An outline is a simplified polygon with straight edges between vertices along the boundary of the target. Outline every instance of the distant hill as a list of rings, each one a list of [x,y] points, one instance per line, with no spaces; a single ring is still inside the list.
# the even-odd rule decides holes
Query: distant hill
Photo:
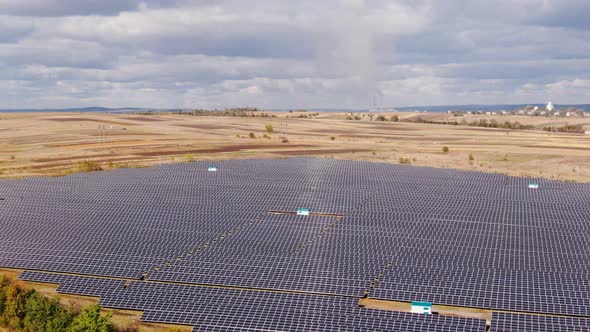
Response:
[[[35,112],[66,112],[89,113],[124,113],[147,112],[161,112],[176,111],[179,109],[164,109],[142,108],[117,108],[95,107],[87,107],[83,108],[71,108],[49,109],[0,109],[0,113],[4,113]]]
[[[529,105],[544,108],[547,104],[501,104],[497,105],[451,105],[429,106],[421,106],[399,107],[386,108],[387,110],[431,112],[464,111],[499,111],[504,110],[509,111],[523,108]],[[82,108],[41,109],[0,109],[0,113],[37,112],[56,112],[105,113],[127,113],[150,112],[165,112],[188,111],[190,109],[167,109],[145,108],[133,108],[129,107],[119,108],[93,107],[86,107]],[[367,112],[369,109],[322,109],[310,108],[309,111],[320,112]],[[590,104],[567,105],[563,104],[556,104],[556,108],[575,108],[590,112]],[[286,111],[290,109],[269,109],[266,111]]]

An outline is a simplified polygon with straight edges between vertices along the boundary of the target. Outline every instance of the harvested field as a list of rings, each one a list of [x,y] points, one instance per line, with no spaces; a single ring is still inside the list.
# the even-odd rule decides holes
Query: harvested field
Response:
[[[114,121],[108,120],[98,119],[83,117],[55,117],[57,118],[52,118],[44,119],[49,121],[64,122],[95,122],[103,124],[110,124],[117,125],[130,126],[134,125],[133,123],[123,122]]]
[[[104,169],[112,159],[127,158],[129,166],[144,166],[188,160],[183,155],[192,155],[191,160],[212,160],[277,156],[284,157],[303,155],[329,156],[336,158],[396,163],[408,159],[413,165],[460,169],[487,172],[498,172],[519,176],[530,176],[575,181],[590,182],[590,135],[548,133],[543,131],[500,129],[400,122],[388,122],[370,121],[367,116],[361,120],[345,120],[345,113],[322,113],[315,119],[292,119],[289,112],[275,112],[271,118],[194,116],[174,114],[146,115],[137,116],[114,114],[75,114],[67,113],[11,114],[0,119],[0,177],[14,177],[63,174],[71,171],[80,160],[90,158],[102,164]],[[508,121],[543,126],[545,121],[556,120],[522,117],[497,117],[498,122]],[[113,129],[108,126],[100,136],[95,123],[113,123]],[[447,114],[428,114],[435,121],[447,120]],[[418,115],[414,113],[397,113],[401,120]],[[273,126],[273,133],[267,133],[264,127],[269,124]],[[449,154],[441,153],[442,146],[448,146]],[[467,122],[481,118],[465,116]],[[588,119],[579,119],[579,124],[586,124]],[[256,138],[248,138],[251,132]],[[574,119],[569,124],[578,124]]]
[[[392,124],[384,124],[380,125],[376,125],[364,127],[369,130],[372,129],[382,130],[395,131],[411,131],[412,129],[402,124],[390,125]]]
[[[590,147],[575,147],[567,146],[553,145],[555,146],[547,145],[522,145],[522,147],[529,148],[540,148],[557,149],[576,150],[590,151]]]
[[[62,161],[75,160],[96,159],[96,158],[111,157],[116,156],[112,154],[94,154],[96,155],[76,156],[61,157],[55,158],[43,158],[33,159],[34,162],[44,163],[49,162]]]
[[[122,119],[135,121],[146,122],[153,122],[166,121],[166,119],[163,119],[155,117],[123,117]]]
[[[334,134],[351,134],[351,132],[355,132],[359,129],[354,128],[348,129],[338,129],[324,128],[326,129],[321,129],[309,130],[306,132],[313,133],[321,133],[325,135]]]
[[[225,146],[217,148],[209,149],[182,150],[151,152],[147,152],[137,153],[137,155],[142,156],[159,156],[191,154],[207,154],[220,153],[233,152],[245,150],[257,150],[268,149],[272,148],[283,147],[282,145],[247,145]],[[309,145],[290,145],[289,148],[298,147],[304,147]]]
[[[337,154],[349,153],[362,152],[367,152],[371,150],[353,149],[325,149],[323,150],[299,150],[277,151],[271,151],[271,153],[276,154],[293,156],[306,155],[314,155]]]
[[[196,129],[215,130],[221,129],[225,129],[232,128],[231,126],[223,126],[211,124],[194,124],[190,125],[176,125],[179,127],[189,128]]]

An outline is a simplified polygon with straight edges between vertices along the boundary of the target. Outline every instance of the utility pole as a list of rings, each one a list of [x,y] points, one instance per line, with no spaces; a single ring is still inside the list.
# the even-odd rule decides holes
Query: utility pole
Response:
[[[105,130],[104,125],[99,124],[97,128],[98,137],[98,141],[99,145],[101,144],[103,140],[104,130]]]

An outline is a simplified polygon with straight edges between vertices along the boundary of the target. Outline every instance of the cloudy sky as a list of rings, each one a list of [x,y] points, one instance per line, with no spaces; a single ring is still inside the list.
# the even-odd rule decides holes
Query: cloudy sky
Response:
[[[526,103],[553,101],[557,103],[590,103],[590,2],[584,0],[236,0],[0,0],[0,108],[50,108],[96,106],[119,107],[125,106],[146,107],[217,108],[237,106],[255,106],[265,108],[367,108],[375,102],[380,106],[463,104]]]

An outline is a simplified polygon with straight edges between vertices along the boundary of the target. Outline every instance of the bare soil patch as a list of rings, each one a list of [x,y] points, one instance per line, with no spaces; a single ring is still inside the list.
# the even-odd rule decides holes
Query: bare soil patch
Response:
[[[121,122],[109,120],[105,120],[92,118],[76,117],[70,117],[66,118],[48,118],[44,120],[59,122],[93,122],[109,124],[127,126],[131,126],[135,125],[133,123]]]
[[[146,132],[138,132],[118,131],[108,131],[103,137],[107,138],[110,136],[162,136],[167,135],[162,133]],[[98,136],[94,134],[90,136],[95,136],[99,137]]]
[[[80,160],[91,159],[107,157],[116,157],[117,155],[108,153],[110,154],[99,154],[83,156],[70,156],[66,157],[50,158],[39,158],[33,159],[34,162],[38,162],[42,163],[49,162],[63,161]]]
[[[193,154],[205,154],[218,153],[233,152],[245,150],[254,150],[267,149],[281,147],[286,148],[301,147],[305,147],[310,146],[301,144],[297,145],[266,144],[266,145],[260,144],[262,145],[240,145],[230,146],[215,148],[205,149],[183,150],[164,151],[150,152],[145,152],[137,153],[137,155],[142,156],[161,156],[170,155]]]
[[[388,124],[385,124],[381,125],[376,125],[368,126],[365,128],[370,129],[386,130],[399,131],[410,131],[413,129],[411,128],[405,127],[401,125],[394,125]]]
[[[541,145],[521,145],[521,147],[530,148],[539,148],[558,149],[575,150],[590,151],[590,148],[581,147],[561,146]]]
[[[178,127],[182,127],[196,129],[214,130],[223,129],[231,129],[234,127],[228,126],[219,125],[209,124],[190,124],[185,125],[177,125]]]
[[[321,150],[294,150],[276,151],[272,151],[269,153],[284,155],[288,155],[292,156],[297,155],[313,155],[336,154],[350,153],[363,152],[368,152],[372,150],[360,149],[323,149]]]
[[[167,121],[167,119],[158,118],[150,117],[123,117],[122,119],[135,121],[146,122],[154,122]]]
[[[343,129],[337,129],[327,128],[325,129],[314,129],[308,130],[305,132],[316,133],[321,133],[327,135],[331,134],[329,133],[344,134],[353,134],[357,132],[357,130],[353,129],[349,130]]]
[[[433,311],[441,315],[446,316],[480,319],[488,321],[491,321],[492,317],[492,311],[483,309],[463,307],[440,305],[435,304],[433,307]],[[395,301],[365,298],[360,300],[359,301],[359,305],[366,308],[391,311],[406,312],[411,312],[411,303]]]

